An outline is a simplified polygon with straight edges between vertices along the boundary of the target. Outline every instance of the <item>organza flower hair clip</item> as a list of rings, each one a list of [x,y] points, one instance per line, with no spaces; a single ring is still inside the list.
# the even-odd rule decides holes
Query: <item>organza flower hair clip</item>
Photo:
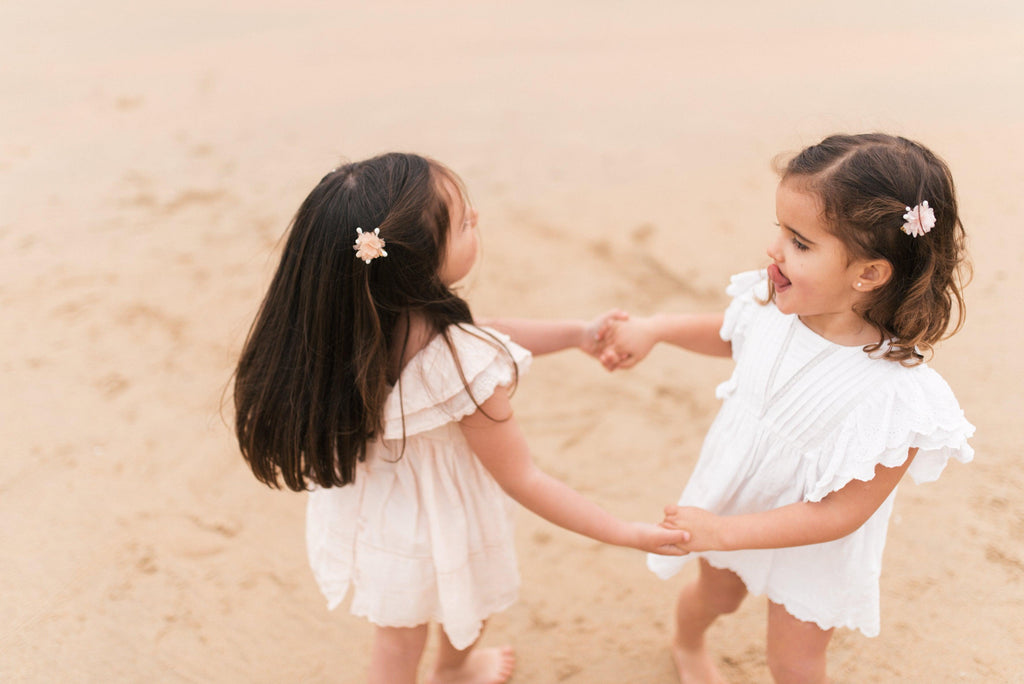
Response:
[[[915,238],[923,235],[929,232],[935,226],[936,222],[934,211],[929,206],[927,201],[924,201],[913,208],[906,206],[907,212],[903,216],[905,223],[901,228],[902,231]]]
[[[386,257],[387,253],[384,248],[385,241],[379,237],[379,228],[375,228],[372,232],[363,232],[361,228],[357,227],[357,235],[353,249],[356,250],[356,257],[368,264],[373,260],[379,257]]]

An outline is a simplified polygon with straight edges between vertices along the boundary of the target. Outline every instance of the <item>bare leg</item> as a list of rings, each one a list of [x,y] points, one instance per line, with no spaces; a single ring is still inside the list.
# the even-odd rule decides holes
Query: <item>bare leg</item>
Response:
[[[428,625],[424,624],[413,628],[376,627],[371,652],[368,684],[415,684],[418,666],[428,634]]]
[[[700,558],[700,574],[697,580],[685,586],[678,597],[676,609],[676,631],[672,647],[673,658],[682,684],[720,684],[725,682],[706,649],[704,635],[706,631],[718,616],[733,612],[739,607],[747,592],[746,587],[736,574],[730,571],[715,568]]]
[[[442,629],[439,629],[440,639],[436,664],[432,676],[428,679],[429,684],[502,684],[510,678],[515,666],[514,650],[509,646],[475,649],[475,643],[463,650],[457,650],[451,643]]]
[[[827,684],[828,680],[826,670],[826,651],[834,630],[823,630],[813,623],[800,621],[787,612],[781,605],[769,601],[767,649],[768,666],[776,683],[783,684]]]

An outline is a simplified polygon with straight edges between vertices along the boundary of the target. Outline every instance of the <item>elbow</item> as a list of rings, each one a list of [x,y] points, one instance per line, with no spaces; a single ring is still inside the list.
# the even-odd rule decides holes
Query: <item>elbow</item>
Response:
[[[534,466],[526,469],[519,471],[511,475],[496,479],[499,485],[506,494],[516,501],[522,504],[530,500],[530,495],[537,490],[538,485],[536,477],[540,472]]]
[[[843,511],[835,511],[836,514],[822,530],[822,537],[818,543],[823,543],[837,540],[852,534],[862,527],[865,522],[870,518],[870,515],[864,515],[859,512]]]

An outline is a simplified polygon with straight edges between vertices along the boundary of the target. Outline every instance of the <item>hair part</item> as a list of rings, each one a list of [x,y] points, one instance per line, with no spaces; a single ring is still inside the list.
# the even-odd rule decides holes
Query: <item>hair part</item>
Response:
[[[466,199],[465,188],[457,175],[436,161],[412,154],[389,153],[363,161],[346,164],[327,174],[305,198],[291,223],[279,264],[245,342],[234,377],[235,429],[241,452],[259,481],[280,488],[279,477],[290,490],[301,491],[313,484],[328,488],[354,482],[356,465],[366,458],[367,443],[383,435],[385,400],[398,379],[392,360],[405,357],[412,317],[425,322],[430,336],[441,334],[455,356],[447,328],[474,322],[468,304],[442,282],[439,274],[449,237],[451,198],[448,183]],[[357,226],[368,232],[378,227],[388,255],[365,264],[353,251]]]
[[[964,286],[970,279],[971,267],[966,255],[966,237],[959,213],[953,180],[947,164],[921,144],[905,138],[883,134],[833,135],[803,150],[785,163],[775,162],[782,182],[790,183],[819,197],[826,228],[843,243],[850,259],[883,259],[892,266],[892,275],[886,283],[869,293],[856,312],[879,331],[879,342],[864,347],[870,353],[885,348],[880,357],[914,366],[931,354],[935,343],[958,332],[965,320]],[[915,239],[902,231],[904,212],[926,200],[934,211],[937,223],[930,232]]]

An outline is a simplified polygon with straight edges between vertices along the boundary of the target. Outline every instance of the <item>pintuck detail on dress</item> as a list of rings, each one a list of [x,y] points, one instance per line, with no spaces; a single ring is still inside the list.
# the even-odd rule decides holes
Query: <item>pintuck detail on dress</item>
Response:
[[[768,293],[766,273],[754,271],[734,276],[727,291],[733,298],[724,315],[721,337],[731,343],[736,366],[731,377],[715,389],[723,404],[706,438],[697,464],[679,502],[726,515],[758,512],[802,501],[816,502],[854,480],[871,480],[878,465],[893,467],[904,463],[911,448],[919,449],[908,471],[916,483],[936,480],[950,457],[967,463],[974,455],[967,441],[974,431],[943,378],[925,364],[909,367],[870,356],[859,347],[846,347],[829,342],[802,324],[797,316],[782,314],[772,303],[762,304]],[[800,620],[815,622],[824,630],[844,625],[874,637],[879,631],[878,576],[893,499],[891,495],[859,530],[832,542],[792,548],[701,553],[682,557],[648,556],[648,566],[663,579],[676,573],[691,556],[702,556],[712,565],[737,572],[751,593],[766,595]]]
[[[347,486],[310,491],[307,507],[307,548],[312,571],[331,609],[342,603],[352,588],[350,611],[380,626],[408,627],[438,621],[454,647],[462,649],[476,641],[485,618],[512,605],[518,595],[519,578],[514,545],[512,502],[468,447],[457,421],[472,413],[500,387],[507,387],[529,367],[531,354],[497,331],[467,325],[448,328],[459,366],[443,336],[437,336],[409,361],[385,404],[384,438],[368,445],[367,460],[357,466],[355,482]]]

